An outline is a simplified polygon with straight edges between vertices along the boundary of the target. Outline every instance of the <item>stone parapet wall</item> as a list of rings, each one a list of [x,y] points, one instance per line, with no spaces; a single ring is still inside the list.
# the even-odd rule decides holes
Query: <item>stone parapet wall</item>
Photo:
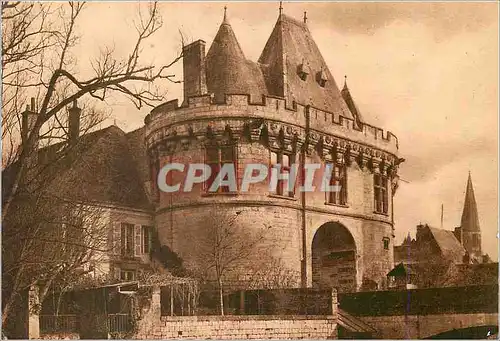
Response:
[[[168,102],[154,109],[146,118],[146,139],[149,146],[165,138],[172,133],[169,128],[176,128],[180,131],[186,126],[192,125],[195,132],[200,124],[205,125],[212,120],[230,120],[233,125],[237,125],[237,121],[248,121],[256,119],[286,123],[291,127],[295,127],[299,135],[304,130],[306,123],[306,111],[310,116],[310,130],[320,135],[324,134],[358,143],[366,147],[372,147],[397,155],[398,141],[395,135],[380,128],[365,124],[360,128],[356,127],[354,120],[309,106],[293,103],[292,107],[282,98],[264,96],[261,103],[251,103],[248,95],[234,95],[226,95],[226,103],[214,103],[209,95],[189,98],[188,106],[179,107],[176,100]]]
[[[327,316],[323,315],[242,315],[210,316],[161,316],[161,297],[160,288],[155,288],[152,293],[152,298],[149,305],[143,308],[143,317],[133,338],[138,339],[260,339],[337,339],[337,304],[335,292],[332,295],[332,314]]]

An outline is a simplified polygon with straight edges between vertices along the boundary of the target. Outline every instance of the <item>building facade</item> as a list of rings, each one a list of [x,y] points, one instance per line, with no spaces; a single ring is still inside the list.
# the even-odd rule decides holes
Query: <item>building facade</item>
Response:
[[[493,263],[489,256],[481,252],[481,233],[479,225],[479,217],[470,172],[469,174],[466,187],[464,203],[460,226],[455,228],[454,231],[435,228],[421,224],[417,226],[416,238],[412,239],[409,233],[401,245],[394,246],[394,258],[395,268],[388,274],[389,286],[416,285],[423,287],[458,286],[486,284],[494,283],[498,278],[498,263]]]
[[[205,54],[205,42],[200,40],[184,47],[184,99],[182,105],[176,99],[156,107],[145,119],[145,137],[151,175],[151,189],[155,209],[154,222],[161,241],[188,263],[204,263],[196,254],[196,245],[207,237],[206,218],[214,204],[229,214],[238,213],[238,220],[246,229],[259,230],[266,226],[270,229],[267,240],[275,258],[297,273],[297,286],[336,286],[341,291],[355,291],[367,284],[380,286],[393,266],[393,247],[394,229],[392,200],[397,187],[399,158],[397,137],[365,122],[357,108],[346,84],[340,91],[309,31],[306,21],[298,21],[281,13],[258,61],[254,62],[246,59],[224,12],[224,19],[209,50]],[[299,192],[300,177],[294,189],[290,190],[278,183],[276,190],[264,182],[251,184],[248,191],[224,187],[215,193],[207,193],[207,183],[195,184],[191,191],[170,193],[160,191],[156,183],[159,170],[168,163],[205,163],[216,169],[226,163],[235,164],[238,183],[244,175],[245,164],[256,163],[272,166],[279,164],[285,172],[291,164],[298,163],[302,170],[305,164],[334,164],[333,179],[342,186],[340,192]],[[184,174],[171,172],[168,181],[174,184],[182,183]]]
[[[207,53],[204,41],[198,40],[183,48],[184,99],[180,106],[178,100],[169,101],[153,109],[145,119],[145,126],[127,133],[114,126],[79,136],[80,110],[75,103],[69,110],[69,141],[42,148],[34,156],[34,163],[50,168],[49,174],[57,174],[53,181],[59,184],[66,182],[75,200],[91,204],[103,210],[102,220],[109,228],[108,251],[86,269],[98,275],[110,274],[117,279],[128,280],[137,279],[138,271],[155,263],[152,256],[153,241],[182,259],[184,265],[203,267],[206,261],[199,252],[199,245],[210,236],[207,226],[210,214],[236,216],[237,223],[250,233],[265,230],[264,246],[266,257],[257,250],[251,260],[230,273],[237,280],[245,283],[252,269],[277,264],[293,276],[286,286],[303,286],[336,287],[340,292],[381,287],[393,265],[393,243],[394,237],[393,198],[397,189],[399,157],[397,137],[364,121],[346,83],[340,91],[307,26],[306,19],[300,22],[281,13],[257,63],[246,60],[225,13],[224,19]],[[157,181],[160,168],[171,163],[191,164],[196,163],[207,164],[215,171],[225,164],[234,164],[238,185],[245,174],[245,166],[249,163],[280,167],[282,173],[290,172],[291,164],[299,164],[299,175],[293,189],[280,180],[273,189],[265,182],[250,184],[248,191],[223,186],[216,193],[206,192],[213,178],[194,186],[191,191],[171,193],[160,191]],[[304,181],[304,169],[311,164],[318,164],[323,173],[325,164],[333,164],[331,184],[340,185],[340,192],[300,192],[299,187]],[[23,115],[22,136],[27,136],[35,113],[34,103]],[[185,174],[170,172],[168,181],[182,184]],[[15,167],[2,173],[6,190]],[[61,153],[70,150],[61,162]],[[78,191],[70,184],[78,184]]]

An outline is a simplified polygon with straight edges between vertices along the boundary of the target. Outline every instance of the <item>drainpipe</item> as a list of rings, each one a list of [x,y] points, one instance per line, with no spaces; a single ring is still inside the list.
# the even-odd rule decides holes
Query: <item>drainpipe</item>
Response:
[[[301,286],[305,289],[307,286],[307,237],[306,228],[307,230],[306,221],[306,192],[302,190],[301,194],[302,218],[302,257]],[[305,107],[305,140],[303,145],[301,149],[301,158],[302,180],[302,186],[304,185],[305,169],[305,161],[307,153],[307,148],[309,143],[310,121],[310,107],[309,105]]]
[[[173,252],[174,250],[174,238],[173,233],[174,228],[173,226],[174,222],[173,213],[173,193],[170,193],[169,204],[169,212],[170,234],[170,248]],[[173,160],[173,156],[172,153],[169,157],[169,163],[171,164]]]

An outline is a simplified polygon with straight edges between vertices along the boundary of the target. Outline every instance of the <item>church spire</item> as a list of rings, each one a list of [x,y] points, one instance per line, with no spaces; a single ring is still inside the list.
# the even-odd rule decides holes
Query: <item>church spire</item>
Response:
[[[479,232],[480,230],[477,208],[473,187],[470,171],[469,172],[463,210],[461,221],[461,226],[464,231],[475,232]]]

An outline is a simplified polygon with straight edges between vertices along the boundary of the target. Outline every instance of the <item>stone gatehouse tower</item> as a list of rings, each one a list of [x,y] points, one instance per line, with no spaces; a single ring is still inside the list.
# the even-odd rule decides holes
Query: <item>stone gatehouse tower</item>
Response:
[[[224,12],[224,19],[207,53],[204,41],[198,40],[184,47],[184,100],[180,106],[176,99],[154,108],[145,120],[147,149],[154,182],[160,168],[168,163],[206,163],[217,166],[228,162],[236,164],[238,180],[242,177],[246,163],[279,164],[286,166],[292,163],[335,163],[334,178],[343,188],[337,193],[287,191],[280,187],[270,192],[268,183],[252,184],[248,192],[224,190],[208,195],[204,186],[195,186],[191,192],[164,193],[155,186],[155,223],[161,241],[188,262],[204,262],[196,256],[196,241],[205,234],[204,225],[212,204],[218,204],[229,212],[239,212],[238,220],[248,229],[258,229],[265,225],[272,227],[273,254],[289,268],[297,272],[297,283],[303,286],[333,286],[342,291],[360,290],[363,286],[382,286],[386,275],[393,267],[393,247],[394,229],[392,200],[397,187],[397,170],[399,163],[397,137],[365,122],[354,102],[347,85],[339,89],[308,29],[306,21],[298,21],[281,13],[258,61],[247,61]]]

